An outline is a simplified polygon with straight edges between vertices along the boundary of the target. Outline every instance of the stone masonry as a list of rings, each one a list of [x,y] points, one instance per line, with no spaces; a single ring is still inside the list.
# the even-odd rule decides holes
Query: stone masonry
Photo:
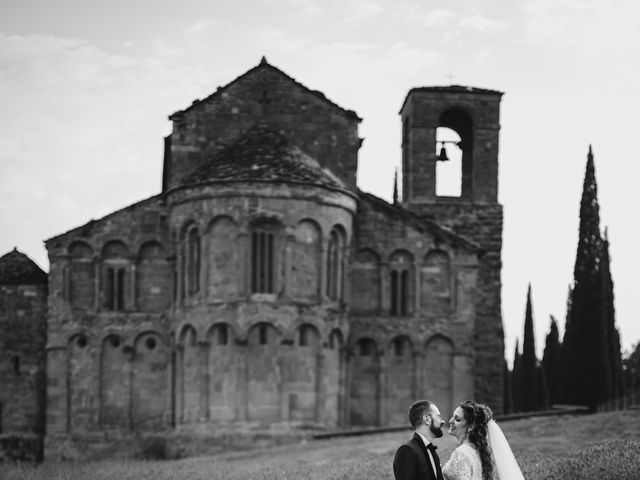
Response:
[[[402,203],[392,204],[356,188],[359,117],[263,61],[208,97],[170,116],[174,130],[165,140],[163,187],[159,194],[45,241],[51,265],[48,283],[46,325],[46,407],[45,455],[53,459],[144,454],[149,448],[169,457],[292,439],[323,429],[406,424],[406,407],[417,398],[432,398],[447,416],[459,401],[474,397],[501,411],[503,339],[500,312],[500,261],[502,210],[497,201],[497,157],[500,92],[463,87],[435,87],[410,90],[401,112],[404,134]],[[435,196],[435,130],[443,126],[455,129],[463,140],[462,193],[458,199]]]

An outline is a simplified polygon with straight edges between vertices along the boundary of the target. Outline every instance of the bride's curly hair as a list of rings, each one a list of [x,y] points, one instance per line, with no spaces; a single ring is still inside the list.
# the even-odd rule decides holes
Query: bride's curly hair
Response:
[[[463,411],[468,427],[466,437],[477,450],[481,459],[483,480],[491,480],[493,475],[494,468],[491,449],[488,440],[488,422],[493,418],[493,414],[491,410],[488,406],[471,401],[466,401],[458,405]]]

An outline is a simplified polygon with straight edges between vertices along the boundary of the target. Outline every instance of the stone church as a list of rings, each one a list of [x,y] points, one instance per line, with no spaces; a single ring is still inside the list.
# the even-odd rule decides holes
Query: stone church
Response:
[[[497,413],[502,409],[503,337],[500,294],[502,207],[497,200],[500,91],[458,86],[412,88],[400,108],[402,135],[402,197],[390,203],[357,188],[360,117],[292,78],[264,60],[208,97],[170,115],[172,133],[165,138],[161,193],[45,241],[51,266],[48,276],[17,250],[0,258],[0,330],[3,353],[0,364],[0,402],[0,432],[27,431],[44,434],[46,457],[88,456],[124,445],[132,452],[149,435],[163,436],[188,451],[192,439],[207,439],[207,445],[243,443],[242,436],[280,438],[342,428],[404,425],[408,404],[419,398],[435,400],[444,416],[449,415],[457,402],[471,398],[488,403]],[[458,133],[462,152],[459,196],[437,195],[438,131],[444,126]]]

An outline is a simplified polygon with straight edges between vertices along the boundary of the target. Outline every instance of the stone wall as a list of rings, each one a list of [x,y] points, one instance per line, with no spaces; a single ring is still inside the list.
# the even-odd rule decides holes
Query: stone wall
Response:
[[[475,248],[452,235],[448,238],[439,230],[430,231],[427,225],[413,219],[399,208],[390,206],[362,195],[356,225],[356,237],[352,282],[352,297],[350,351],[350,411],[352,423],[366,425],[392,425],[406,422],[406,409],[416,398],[428,398],[436,402],[444,415],[451,413],[454,403],[474,396],[472,368],[476,354],[473,343],[476,296],[477,257]],[[411,302],[405,314],[391,311],[391,281],[392,271],[409,271],[407,299]]]
[[[0,433],[32,433],[43,434],[45,427],[45,384],[44,369],[45,361],[44,354],[46,339],[46,305],[47,289],[46,284],[38,285],[11,285],[5,284],[0,287]]]

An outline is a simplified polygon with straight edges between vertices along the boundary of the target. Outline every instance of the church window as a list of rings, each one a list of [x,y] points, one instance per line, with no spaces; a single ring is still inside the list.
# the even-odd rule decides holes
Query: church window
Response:
[[[405,316],[410,314],[411,282],[411,278],[410,274],[412,263],[412,257],[406,252],[397,252],[390,258],[390,315],[395,316]]]
[[[112,311],[120,311],[124,310],[125,287],[126,277],[126,272],[124,268],[119,268],[109,267],[106,269],[105,294],[105,309]]]
[[[157,344],[156,339],[152,337],[148,337],[145,342],[147,349],[152,350],[156,348]]]
[[[267,345],[268,343],[268,328],[267,324],[263,323],[259,325],[259,341],[260,345]]]
[[[358,342],[359,356],[373,356],[375,352],[375,343],[373,340],[365,338],[366,339],[362,339]]]
[[[201,253],[200,237],[197,228],[193,228],[188,231],[186,246],[186,269],[185,267],[187,292],[189,296],[196,294],[200,289],[200,275]]]
[[[308,325],[304,325],[300,327],[298,333],[299,337],[298,342],[300,346],[311,346],[313,343],[314,327]]]
[[[395,356],[404,356],[405,350],[405,342],[403,338],[397,338],[393,340],[393,348]]]
[[[21,371],[20,364],[20,357],[18,356],[14,356],[11,358],[11,362],[13,367],[13,371],[16,376],[20,376]]]
[[[251,235],[251,293],[275,293],[275,269],[274,267],[275,243],[274,232],[261,228],[255,228]]]
[[[218,333],[218,342],[217,340],[218,345],[227,345],[228,343],[228,326],[223,324],[219,326]]]
[[[341,300],[342,296],[343,266],[342,251],[342,235],[337,229],[333,229],[330,234],[327,250],[326,267],[326,293],[329,299],[337,301]]]
[[[80,348],[84,348],[86,347],[88,342],[86,337],[83,335],[79,335],[76,339],[76,345]]]

